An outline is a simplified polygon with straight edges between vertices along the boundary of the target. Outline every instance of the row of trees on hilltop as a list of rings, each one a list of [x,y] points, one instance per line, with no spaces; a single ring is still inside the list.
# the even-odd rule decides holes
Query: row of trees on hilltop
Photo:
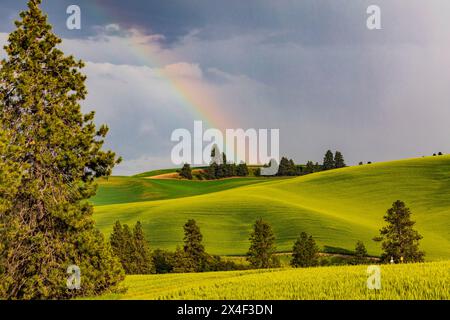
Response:
[[[334,155],[331,150],[328,150],[324,157],[323,164],[321,165],[317,162],[307,161],[305,166],[295,164],[293,160],[285,157],[282,157],[280,161],[277,176],[297,176],[309,174],[326,170],[341,168],[346,166],[343,155],[340,151],[336,151]]]
[[[331,150],[328,150],[325,155],[323,161],[322,170],[329,170],[333,169],[342,168],[346,166],[343,155],[340,151],[336,151],[334,155],[333,154]]]
[[[244,177],[249,175],[249,169],[246,163],[242,162],[240,164],[230,163],[227,160],[225,153],[222,153],[222,161],[219,165],[214,161],[205,169],[199,170],[195,175],[196,178],[200,180],[206,179],[207,180],[212,180],[225,178],[232,177]],[[185,179],[192,180],[194,176],[190,164],[184,164],[182,168],[178,171],[180,176]],[[214,157],[214,154],[211,156]]]
[[[308,161],[305,166],[295,164],[293,160],[286,157],[281,157],[278,169],[277,176],[298,176],[331,169],[342,168],[346,166],[342,152],[336,151],[334,156],[330,149],[325,153],[323,164],[315,163]],[[210,180],[232,177],[244,177],[249,175],[250,171],[246,163],[243,162],[237,165],[234,163],[228,163],[225,153],[222,153],[222,163],[218,164],[212,160],[211,164],[205,169],[200,171],[195,175],[199,180],[205,179]],[[178,171],[181,178],[192,180],[194,176],[190,164],[184,164],[182,168]],[[256,177],[261,175],[261,168],[256,168],[253,173]],[[214,157],[214,149],[211,156]]]

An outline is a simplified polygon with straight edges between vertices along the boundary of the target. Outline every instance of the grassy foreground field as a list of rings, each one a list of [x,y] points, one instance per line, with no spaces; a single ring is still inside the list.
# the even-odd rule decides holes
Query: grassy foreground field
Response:
[[[383,216],[395,200],[403,200],[412,210],[417,230],[424,236],[420,247],[425,250],[427,260],[450,259],[450,156],[439,156],[372,164],[328,171],[290,179],[266,179],[250,178],[207,181],[156,180],[145,177],[119,177],[101,182],[98,196],[92,200],[96,206],[94,216],[100,230],[108,236],[115,221],[119,220],[123,223],[134,224],[137,219],[141,221],[152,247],[172,250],[183,241],[182,226],[190,218],[195,219],[202,230],[206,249],[210,254],[229,255],[244,255],[249,247],[248,237],[253,223],[260,216],[272,225],[277,238],[278,251],[289,251],[295,239],[302,230],[314,236],[319,245],[325,245],[353,250],[356,240],[364,241],[370,254],[380,254],[379,247],[372,239],[384,223]]]
[[[125,294],[106,295],[99,298],[108,299],[210,299],[216,300],[245,299],[384,299],[450,299],[450,278],[447,273],[450,268],[450,261],[419,264],[397,265],[381,265],[381,289],[377,292],[367,289],[367,266],[324,267],[304,269],[289,269],[259,270],[186,274],[151,275],[143,276],[128,276],[123,284],[128,290]]]

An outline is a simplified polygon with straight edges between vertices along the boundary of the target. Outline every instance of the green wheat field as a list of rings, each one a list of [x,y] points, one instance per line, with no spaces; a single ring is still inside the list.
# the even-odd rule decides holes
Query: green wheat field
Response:
[[[122,286],[128,289],[125,294],[102,295],[103,299],[166,299],[180,300],[203,299],[223,300],[236,299],[264,300],[268,299],[275,300],[331,299],[335,300],[362,299],[399,299],[403,300],[414,299],[450,299],[450,278],[448,274],[450,267],[450,262],[434,262],[430,263],[395,265],[381,265],[381,290],[369,290],[366,285],[367,277],[367,266],[339,266],[297,269],[252,270],[246,271],[218,272],[191,274],[179,274],[128,276]]]
[[[203,232],[206,251],[212,254],[225,255],[244,255],[249,247],[248,237],[255,219],[261,217],[272,225],[276,236],[278,251],[290,251],[295,238],[303,231],[313,235],[319,246],[329,246],[352,250],[357,240],[364,241],[370,255],[380,254],[379,245],[372,240],[384,223],[383,216],[395,200],[403,200],[413,212],[412,219],[416,221],[415,228],[424,236],[420,246],[426,253],[426,260],[450,259],[450,156],[440,156],[372,164],[327,171],[294,178],[237,178],[214,181],[199,181],[150,179],[151,173],[132,177],[113,177],[99,182],[100,186],[98,194],[93,200],[95,207],[94,217],[99,228],[105,235],[109,235],[116,220],[132,225],[140,220],[152,248],[157,248],[173,250],[182,243],[183,232],[182,226],[189,219],[195,219]]]
[[[363,240],[371,255],[380,255],[380,248],[372,239],[383,224],[383,216],[394,200],[401,199],[411,208],[417,229],[423,236],[421,247],[426,253],[427,264],[382,265],[382,290],[368,290],[367,285],[367,266],[336,266],[301,269],[284,268],[280,269],[200,273],[195,274],[136,275],[127,277],[121,287],[127,289],[124,293],[104,295],[101,299],[449,299],[450,282],[450,235],[450,156],[411,159],[357,166],[317,173],[295,178],[238,178],[210,181],[192,181],[160,178],[154,176],[169,173],[175,170],[160,170],[129,177],[114,177],[99,181],[99,192],[93,200],[97,225],[107,238],[116,219],[131,225],[140,220],[152,247],[173,250],[182,243],[182,226],[187,219],[195,218],[204,236],[205,249],[210,253],[225,256],[244,256],[249,246],[248,238],[254,220],[261,217],[272,225],[277,238],[277,251],[289,252],[295,239],[302,230],[313,235],[319,245],[348,250],[353,250],[356,240]]]

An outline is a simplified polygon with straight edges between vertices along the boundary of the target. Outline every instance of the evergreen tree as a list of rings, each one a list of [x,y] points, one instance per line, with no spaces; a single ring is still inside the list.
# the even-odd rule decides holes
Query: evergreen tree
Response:
[[[135,266],[137,274],[150,274],[153,268],[152,263],[151,254],[148,242],[145,238],[144,232],[142,228],[142,225],[139,220],[135,225],[133,230],[134,250],[135,250],[134,255],[133,263]]]
[[[206,170],[206,172],[205,174],[207,179],[212,180],[217,179],[217,174],[218,168],[219,166],[214,162],[210,164]]]
[[[153,263],[155,273],[160,274],[169,273],[173,271],[174,265],[174,254],[160,249],[158,249],[153,252],[152,257],[152,265]]]
[[[314,163],[312,161],[308,161],[306,164],[304,172],[305,174],[309,174],[314,172],[315,170]]]
[[[173,267],[172,271],[175,273],[190,273],[195,272],[198,270],[197,269],[194,262],[193,261],[182,248],[178,247],[177,247],[175,252],[173,256]]]
[[[229,175],[230,177],[238,175],[237,174],[237,167],[235,163],[231,163],[230,165],[229,163]]]
[[[180,171],[180,176],[183,178],[187,179],[192,180],[192,172],[191,168],[189,164],[184,164],[181,170]]]
[[[344,159],[344,158],[341,152],[337,151],[336,150],[334,158],[334,162],[335,168],[342,168],[346,166]]]
[[[1,62],[0,77],[0,121],[3,131],[10,135],[9,144],[17,148],[8,160],[17,167],[24,168],[17,191],[8,208],[0,213],[3,230],[0,234],[2,246],[1,255],[0,294],[1,298],[33,299],[56,298],[67,298],[79,295],[95,295],[114,288],[123,278],[123,272],[100,232],[94,228],[91,205],[86,200],[95,194],[94,178],[110,175],[113,167],[117,161],[114,153],[101,151],[103,140],[109,130],[104,125],[97,130],[93,122],[94,113],[83,115],[80,110],[80,101],[86,97],[85,77],[79,70],[85,65],[71,56],[66,56],[56,47],[62,42],[52,31],[46,17],[39,8],[40,0],[29,0],[28,10],[20,14],[21,20],[16,22],[16,30],[11,33],[5,48],[8,57]],[[67,267],[76,264],[82,272],[82,284],[80,290],[66,290]]]
[[[237,176],[248,176],[249,172],[248,168],[246,164],[247,163],[241,162],[237,167],[236,172]]]
[[[118,258],[122,265],[124,265],[124,261],[125,243],[126,241],[124,235],[123,228],[120,222],[121,221],[116,221],[113,227],[113,230],[110,236],[110,245],[112,249],[113,254]]]
[[[318,265],[318,249],[314,240],[312,236],[308,236],[308,233],[302,232],[299,237],[294,244],[293,248],[293,252],[291,264],[294,267],[309,267]]]
[[[277,175],[280,176],[295,176],[297,173],[297,169],[295,164],[292,159],[288,160],[286,157],[282,157],[280,161],[280,162]]]
[[[123,250],[120,258],[121,258],[122,265],[127,275],[128,274],[134,274],[138,273],[136,267],[134,263],[135,253],[135,248],[133,238],[133,234],[130,228],[127,224],[124,224],[122,229],[123,243]]]
[[[195,220],[191,219],[184,225],[184,245],[183,249],[186,255],[186,260],[187,269],[196,272],[202,272],[205,265],[206,254],[202,242],[203,237],[197,224]]]
[[[367,251],[365,246],[363,242],[361,241],[357,241],[355,248],[355,259],[354,259],[356,264],[361,264],[365,262],[367,255]]]
[[[335,164],[333,154],[331,151],[332,150],[328,150],[325,155],[323,162],[322,170],[329,170],[335,168]]]
[[[278,266],[279,263],[274,255],[276,249],[275,246],[275,237],[271,227],[269,224],[260,218],[256,221],[254,225],[254,229],[249,239],[251,243],[249,250],[247,254],[247,259],[254,268],[269,268]]]
[[[21,182],[22,169],[16,164],[11,162],[12,155],[17,150],[12,150],[12,146],[8,144],[10,137],[3,130],[0,123],[0,281],[0,299],[5,295],[5,291],[7,287],[7,282],[4,283],[7,261],[7,249],[10,245],[6,242],[8,239],[8,234],[11,230],[10,228],[6,229],[6,227],[10,224],[9,220],[14,218],[5,214],[9,211],[18,191],[18,188]]]
[[[110,243],[113,251],[120,261],[124,270],[128,274],[148,274],[153,271],[151,255],[148,243],[145,238],[141,223],[138,221],[135,225],[132,232],[127,224],[121,225],[118,220],[113,227],[113,231],[110,237]]]
[[[314,166],[314,172],[320,172],[320,171],[324,170],[322,166],[317,162],[316,162]]]
[[[413,229],[415,222],[411,220],[411,212],[409,208],[407,208],[404,202],[397,200],[387,212],[383,219],[389,224],[380,230],[380,236],[373,239],[376,241],[382,241],[382,250],[383,248],[382,260],[386,262],[390,261],[391,257],[396,261],[413,262],[420,262],[424,261],[424,252],[419,250],[419,240],[423,238],[417,231]]]

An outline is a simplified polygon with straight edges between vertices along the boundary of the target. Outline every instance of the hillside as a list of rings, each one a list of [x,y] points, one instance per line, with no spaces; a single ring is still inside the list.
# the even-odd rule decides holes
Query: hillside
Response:
[[[94,205],[106,205],[156,200],[171,199],[211,193],[248,185],[264,182],[266,179],[256,178],[237,178],[209,181],[194,181],[171,179],[153,179],[152,177],[157,175],[125,177],[111,177],[107,179],[102,179],[98,181],[99,187],[97,194],[91,201]]]
[[[249,245],[248,238],[252,224],[258,217],[262,217],[271,223],[276,234],[278,251],[287,251],[291,249],[293,241],[302,230],[311,233],[320,245],[352,249],[357,240],[363,240],[371,254],[379,254],[379,245],[374,243],[372,239],[384,223],[382,217],[396,199],[404,200],[413,212],[413,219],[417,221],[416,227],[423,236],[422,247],[426,252],[428,260],[450,258],[450,156],[440,156],[380,163],[328,171],[290,179],[233,179],[218,181],[164,181],[133,177],[114,178],[108,183],[102,185],[98,196],[93,202],[97,204],[94,214],[98,227],[108,235],[115,220],[131,224],[138,220],[142,222],[153,248],[174,249],[182,240],[182,226],[189,217],[196,219],[203,232],[206,249],[211,253],[226,255],[245,254]],[[114,186],[115,179],[125,179],[118,186]]]
[[[126,293],[105,295],[99,298],[108,299],[152,299],[156,300],[209,299],[217,300],[250,299],[264,300],[269,299],[344,299],[431,299],[444,300],[450,298],[449,288],[450,282],[447,271],[450,267],[450,262],[432,262],[434,263],[399,265],[381,265],[382,279],[382,289],[377,292],[367,289],[367,266],[355,266],[325,267],[301,269],[252,270],[246,271],[214,272],[191,274],[141,275],[128,276],[122,285],[128,289]]]

